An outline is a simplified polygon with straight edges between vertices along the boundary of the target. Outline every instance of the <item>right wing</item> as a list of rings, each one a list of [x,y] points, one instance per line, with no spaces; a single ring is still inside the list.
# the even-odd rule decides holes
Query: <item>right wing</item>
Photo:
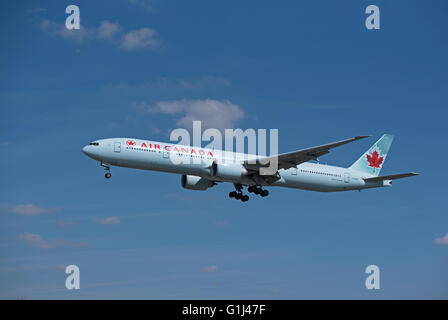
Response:
[[[255,159],[256,163],[254,163],[254,160],[247,160],[243,163],[247,168],[252,169],[257,169],[261,167],[269,167],[271,160],[275,161],[277,157],[278,163],[278,169],[288,169],[310,160],[314,160],[323,155],[329,153],[329,150],[336,147],[361,139],[366,138],[371,136],[357,136],[352,138],[331,143],[323,145],[300,150],[282,154],[274,156],[266,157]]]

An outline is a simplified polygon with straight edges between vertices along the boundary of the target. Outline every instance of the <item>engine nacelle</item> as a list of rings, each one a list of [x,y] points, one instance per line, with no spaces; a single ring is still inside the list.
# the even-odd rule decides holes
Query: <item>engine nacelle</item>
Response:
[[[204,178],[198,176],[188,175],[182,175],[181,178],[181,184],[183,188],[193,190],[205,190],[215,185],[215,183],[214,182]]]
[[[246,169],[242,164],[238,163],[223,164],[219,164],[214,162],[212,165],[211,170],[211,176],[215,178],[220,178],[226,180],[233,180],[238,179],[248,173]]]

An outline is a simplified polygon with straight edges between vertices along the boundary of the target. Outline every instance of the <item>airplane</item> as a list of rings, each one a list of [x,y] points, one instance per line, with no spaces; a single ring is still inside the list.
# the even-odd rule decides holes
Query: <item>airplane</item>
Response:
[[[272,156],[262,156],[211,149],[130,138],[115,138],[96,140],[83,147],[82,152],[99,163],[106,170],[105,178],[111,178],[110,167],[114,166],[181,174],[181,187],[192,190],[206,190],[222,182],[234,183],[235,191],[229,192],[229,197],[245,202],[249,200],[249,196],[242,191],[246,186],[248,192],[265,197],[269,195],[269,191],[264,187],[282,187],[324,192],[334,192],[366,189],[391,186],[393,180],[418,175],[414,172],[379,176],[394,137],[390,134],[385,134],[363,154],[348,168],[308,162],[312,160],[319,161],[318,157],[329,153],[331,149],[351,142],[366,138],[371,136],[359,136],[318,146]],[[277,160],[278,170],[267,175],[260,173],[260,168],[269,166],[269,161]]]

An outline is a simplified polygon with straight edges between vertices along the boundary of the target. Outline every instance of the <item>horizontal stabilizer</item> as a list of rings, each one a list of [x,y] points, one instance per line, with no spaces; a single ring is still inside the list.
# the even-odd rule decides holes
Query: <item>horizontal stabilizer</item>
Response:
[[[404,174],[400,174],[381,176],[369,178],[364,178],[365,181],[369,181],[374,182],[379,181],[390,180],[399,179],[412,176],[418,175],[418,173],[402,173]]]

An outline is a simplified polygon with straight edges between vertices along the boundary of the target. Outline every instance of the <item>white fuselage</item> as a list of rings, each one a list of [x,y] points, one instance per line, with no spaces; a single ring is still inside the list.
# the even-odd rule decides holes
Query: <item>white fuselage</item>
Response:
[[[216,181],[228,182],[245,185],[259,184],[254,182],[251,178],[244,176],[232,179],[224,179],[210,176],[212,163],[239,163],[257,156],[189,146],[184,146],[166,143],[145,140],[124,138],[100,139],[84,147],[83,152],[90,157],[96,160],[110,165],[131,168],[197,176]],[[356,190],[386,186],[390,185],[390,181],[366,182],[363,178],[371,177],[355,170],[334,166],[307,162],[286,170],[279,169],[280,179],[269,185],[308,190],[327,192],[339,191]]]

